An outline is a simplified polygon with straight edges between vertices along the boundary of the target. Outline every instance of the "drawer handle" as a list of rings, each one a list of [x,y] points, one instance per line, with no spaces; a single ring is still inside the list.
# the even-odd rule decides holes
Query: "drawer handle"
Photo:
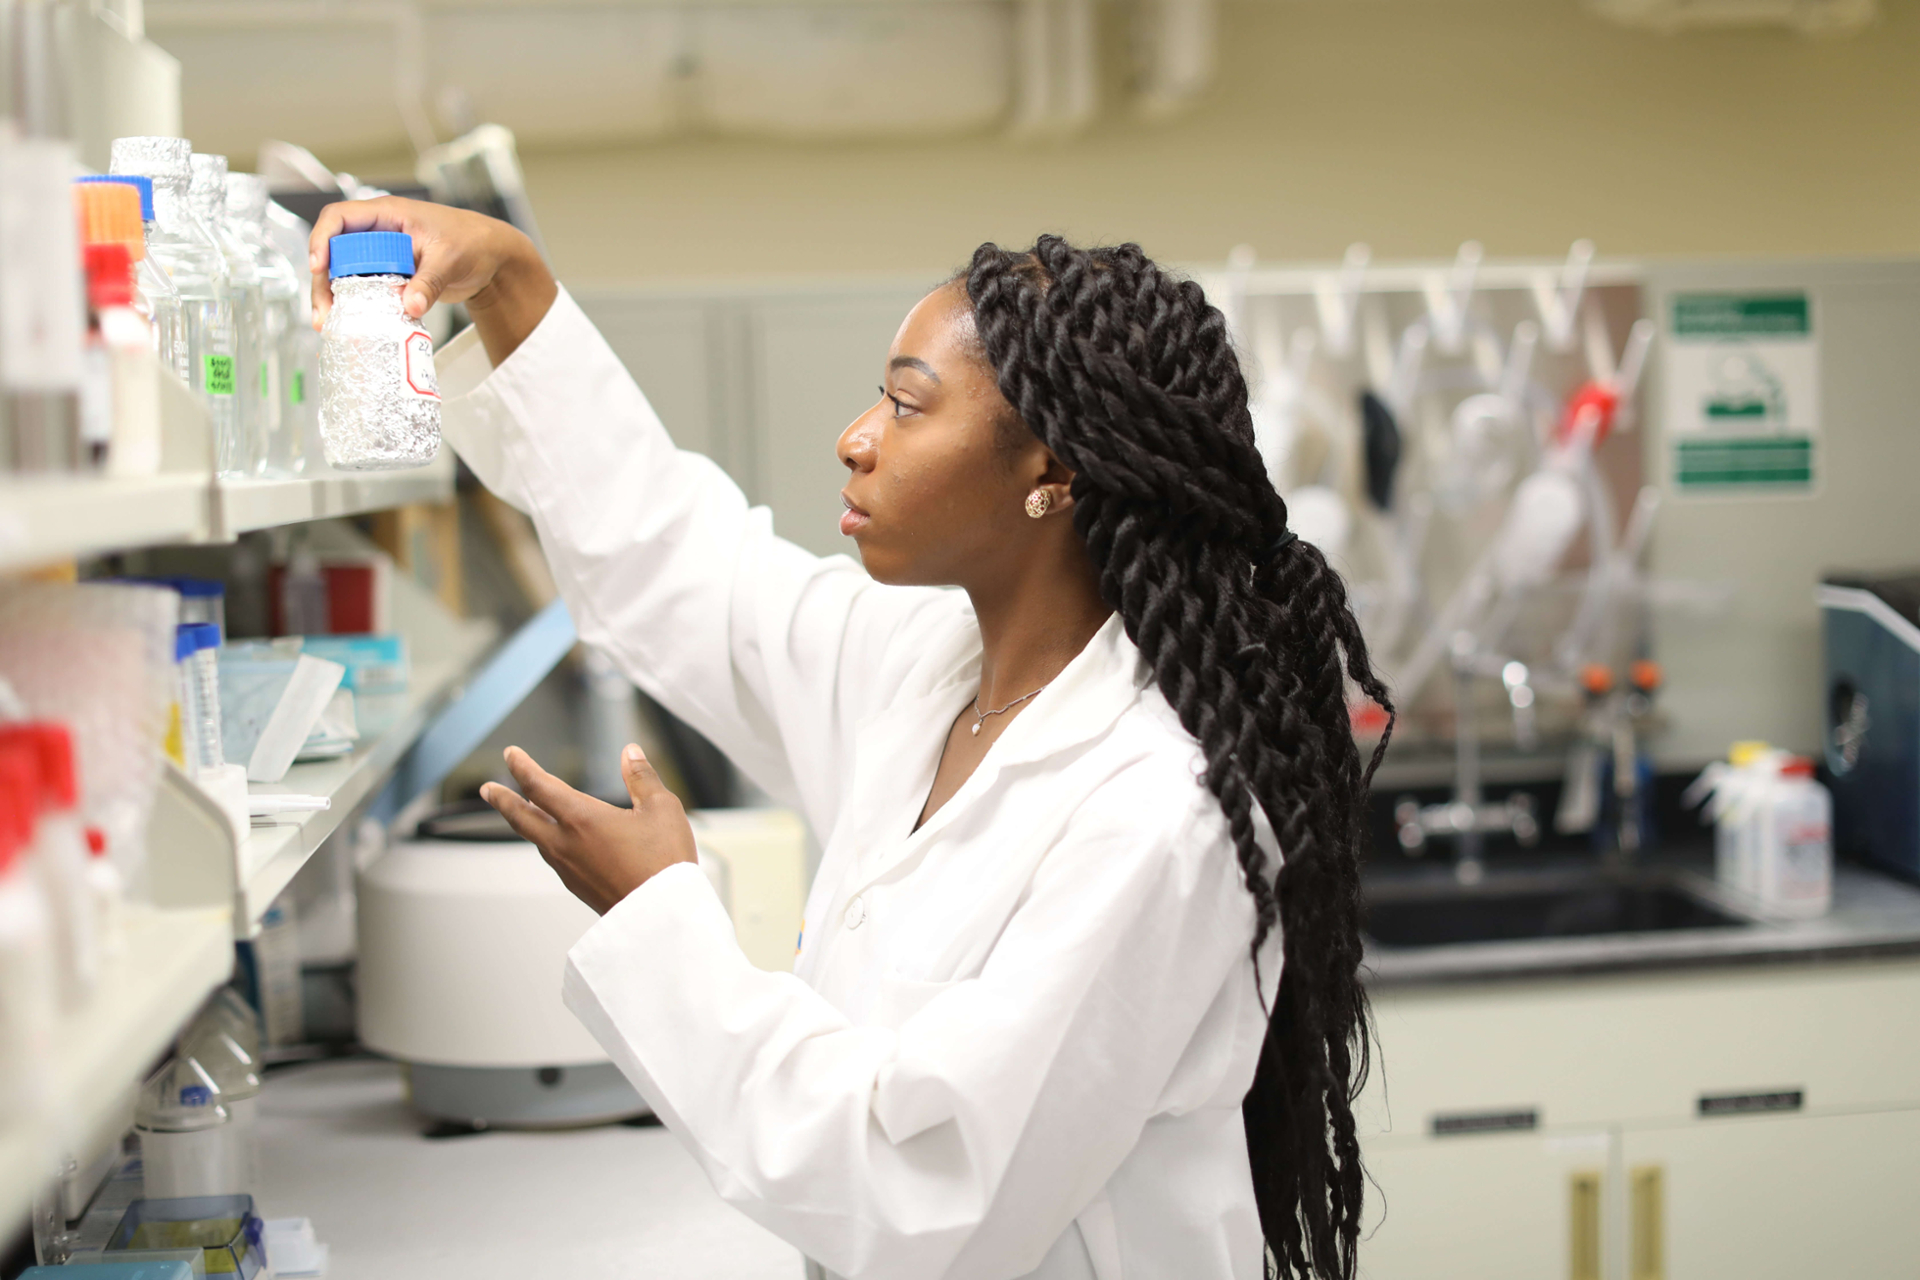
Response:
[[[1633,1167],[1629,1175],[1630,1221],[1629,1259],[1631,1280],[1664,1280],[1664,1174],[1662,1165],[1650,1164]]]
[[[1571,1173],[1569,1179],[1569,1280],[1601,1280],[1601,1214],[1603,1175],[1600,1170],[1579,1170]]]

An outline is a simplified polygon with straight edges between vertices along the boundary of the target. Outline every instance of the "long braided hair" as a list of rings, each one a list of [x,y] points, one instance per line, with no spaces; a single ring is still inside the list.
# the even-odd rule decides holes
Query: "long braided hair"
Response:
[[[1262,1232],[1282,1276],[1353,1278],[1364,1179],[1352,1107],[1369,1067],[1368,1010],[1360,979],[1358,858],[1367,786],[1386,746],[1385,734],[1364,769],[1350,729],[1347,679],[1391,714],[1389,693],[1373,672],[1341,579],[1316,548],[1287,534],[1287,512],[1255,447],[1246,384],[1223,317],[1195,283],[1168,275],[1134,245],[1084,250],[1045,235],[1027,252],[981,244],[964,276],[980,340],[1004,396],[1027,427],[1072,471],[1075,523],[1097,570],[1101,590],[1206,760],[1205,782],[1223,808],[1257,915],[1253,960],[1274,927],[1282,928],[1283,967],[1253,1085],[1242,1108]],[[1256,842],[1255,804],[1270,822],[1283,854],[1277,874]]]

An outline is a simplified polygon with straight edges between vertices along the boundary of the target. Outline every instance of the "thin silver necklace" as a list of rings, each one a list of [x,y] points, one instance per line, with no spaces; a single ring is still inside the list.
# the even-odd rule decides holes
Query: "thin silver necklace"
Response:
[[[972,735],[977,736],[986,717],[1002,714],[1036,696],[1050,685],[1050,681],[1033,691],[1014,700],[1001,708],[983,711],[980,707],[978,692],[972,704],[976,719],[970,730]]]

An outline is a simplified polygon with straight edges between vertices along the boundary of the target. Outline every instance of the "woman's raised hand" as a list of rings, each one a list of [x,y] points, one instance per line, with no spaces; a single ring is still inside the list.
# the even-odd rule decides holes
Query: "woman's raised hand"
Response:
[[[320,326],[332,304],[332,288],[327,268],[329,244],[334,235],[375,230],[404,232],[412,238],[417,265],[402,302],[407,315],[418,318],[436,301],[467,304],[492,362],[497,366],[532,332],[557,296],[557,284],[530,238],[509,224],[476,212],[390,196],[328,205],[321,211],[309,240],[315,327]]]
[[[622,770],[633,808],[619,808],[577,791],[546,772],[525,751],[510,746],[504,756],[522,795],[491,782],[481,788],[481,797],[500,812],[517,833],[536,846],[566,887],[597,913],[603,914],[656,873],[676,863],[698,861],[692,831],[679,800],[664,786],[637,746],[628,746],[622,756]]]

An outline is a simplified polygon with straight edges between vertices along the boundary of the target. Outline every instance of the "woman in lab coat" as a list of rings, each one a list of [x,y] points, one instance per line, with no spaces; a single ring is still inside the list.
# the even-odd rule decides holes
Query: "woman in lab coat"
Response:
[[[566,1001],[731,1202],[813,1258],[809,1272],[854,1277],[1261,1277],[1266,1243],[1283,1274],[1352,1277],[1363,1181],[1350,1102],[1367,1070],[1356,860],[1367,777],[1349,730],[1346,680],[1385,706],[1339,578],[1313,546],[1294,539],[1252,440],[1245,384],[1221,314],[1131,246],[1085,251],[1048,236],[1023,253],[982,245],[966,271],[915,306],[886,354],[880,398],[837,441],[849,474],[842,523],[866,566],[799,550],[705,457],[676,451],[640,390],[522,234],[478,215],[384,198],[328,208],[311,240],[321,310],[329,235],[373,228],[409,231],[420,259],[405,306],[465,300],[476,324],[439,355],[447,438],[489,488],[531,515],[580,634],[772,793],[798,806],[825,843],[791,976],[753,968],[697,864],[686,817],[635,747],[625,753],[632,810],[582,796],[510,749],[519,795],[493,784],[484,793],[602,918],[570,952]]]

